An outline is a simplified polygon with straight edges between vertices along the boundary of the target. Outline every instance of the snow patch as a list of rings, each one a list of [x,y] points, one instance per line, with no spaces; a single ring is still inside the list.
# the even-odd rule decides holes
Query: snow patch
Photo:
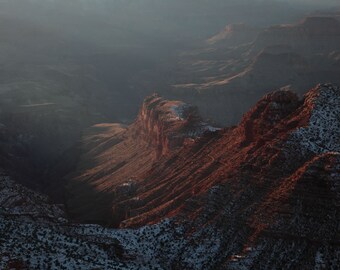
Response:
[[[293,132],[290,137],[287,145],[295,147],[298,145],[298,150],[300,147],[303,154],[309,152],[320,154],[328,152],[340,152],[340,88],[330,85],[321,85],[319,91],[319,95],[312,101],[314,105],[309,122],[308,127],[302,127]]]

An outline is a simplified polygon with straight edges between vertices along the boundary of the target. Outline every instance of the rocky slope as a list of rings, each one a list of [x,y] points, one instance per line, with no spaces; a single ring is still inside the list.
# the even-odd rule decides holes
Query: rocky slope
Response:
[[[182,146],[167,147],[169,152],[159,152],[151,143],[150,147],[157,158],[153,166],[142,173],[137,185],[129,183],[116,189],[116,193],[125,195],[116,197],[115,206],[124,210],[125,215],[120,227],[139,227],[139,229],[110,229],[95,225],[72,225],[66,220],[60,207],[48,204],[43,197],[17,185],[2,173],[0,225],[2,241],[0,241],[1,265],[5,267],[14,263],[39,269],[51,268],[80,269],[96,268],[113,269],[313,269],[337,269],[340,260],[339,233],[340,129],[340,88],[329,84],[323,84],[310,89],[301,101],[292,91],[282,90],[266,95],[245,115],[238,126],[203,134]],[[154,96],[147,99],[139,117],[133,125],[127,128],[111,125],[96,126],[97,131],[85,141],[84,149],[101,157],[111,148],[118,150],[114,138],[121,137],[127,148],[126,134],[138,126],[143,143],[148,144],[155,141],[149,136],[145,136],[146,126],[150,136],[158,129],[143,117],[154,112],[179,127],[178,113],[163,110],[183,103],[171,102]],[[83,172],[88,166],[90,173],[94,163],[82,163]],[[38,218],[36,214],[27,217],[24,213],[45,213]],[[153,103],[153,110],[143,113]],[[44,253],[31,252],[44,248]],[[102,205],[93,202],[99,211]],[[101,136],[97,129],[105,130]],[[100,170],[105,176],[107,170]],[[98,167],[102,160],[97,160]]]
[[[138,230],[117,230],[105,228],[97,225],[83,225],[69,223],[61,206],[52,204],[48,201],[47,197],[26,188],[17,183],[6,171],[1,169],[0,178],[0,269],[7,269],[85,269],[150,269],[151,266],[161,268],[160,264],[152,255],[157,244],[156,235],[162,233],[165,238],[171,233],[167,223],[151,227],[145,227]]]
[[[183,203],[194,195],[205,194],[209,188],[217,184],[231,181],[240,189],[242,185],[235,179],[246,177],[249,182],[256,182],[262,185],[269,185],[271,177],[276,176],[281,178],[285,175],[289,176],[311,159],[314,155],[329,151],[339,151],[339,139],[338,112],[332,109],[339,107],[339,88],[325,85],[317,87],[309,92],[301,102],[291,91],[281,90],[265,96],[252,110],[245,115],[239,126],[222,130],[197,140],[196,144],[186,146],[177,154],[171,157],[168,161],[153,168],[143,184],[143,189],[141,193],[137,192],[139,199],[139,204],[130,211],[131,219],[125,222],[127,224],[142,223],[150,221],[161,215],[173,215],[184,206]],[[294,159],[294,164],[290,164],[289,159]],[[278,164],[287,164],[278,169]]]
[[[190,240],[181,250],[168,266],[189,269],[264,269],[268,267],[279,269],[297,268],[302,269],[336,269],[339,262],[339,198],[340,164],[339,153],[340,147],[339,120],[340,88],[330,85],[319,85],[307,93],[301,102],[293,93],[285,91],[275,92],[264,97],[243,119],[239,126],[221,131],[201,139],[193,145],[185,148],[165,164],[157,166],[145,180],[142,191],[137,191],[139,198],[139,204],[130,210],[130,218],[123,222],[121,226],[136,226],[147,223],[152,223],[163,217],[174,217],[176,221],[189,220],[183,227],[187,230],[185,238]],[[169,243],[170,250],[174,247]]]
[[[164,159],[167,155],[172,154],[194,138],[214,129],[201,120],[195,108],[182,102],[164,100],[156,94],[145,99],[139,114],[135,122],[129,126],[124,126],[117,124],[101,124],[88,129],[83,138],[81,149],[81,157],[76,169],[71,175],[67,176],[69,180],[67,188],[68,198],[67,206],[72,216],[76,217],[76,220],[90,222],[104,222],[117,225],[125,215],[125,211],[117,209],[112,212],[112,206],[126,197],[133,196],[146,172],[152,168],[157,161]]]

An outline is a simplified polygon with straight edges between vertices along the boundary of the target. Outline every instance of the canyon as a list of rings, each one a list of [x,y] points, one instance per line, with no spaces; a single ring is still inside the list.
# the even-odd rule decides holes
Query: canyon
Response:
[[[196,50],[183,53],[179,65],[179,72],[176,80],[163,96],[183,100],[198,106],[203,117],[214,121],[223,126],[234,125],[238,123],[244,113],[269,91],[283,87],[289,87],[301,96],[306,90],[321,82],[330,82],[339,83],[339,67],[337,59],[340,35],[340,22],[337,16],[320,16],[314,15],[303,19],[293,24],[284,24],[272,26],[262,29],[255,29],[246,25],[230,25],[219,34],[207,40],[207,44]],[[212,110],[210,104],[215,104]]]
[[[88,266],[92,257],[79,260],[75,259],[80,250],[76,245],[82,245],[82,249],[91,248],[99,259],[91,262],[94,267],[113,269],[150,269],[151,265],[163,269],[249,269],[269,267],[285,269],[297,267],[336,269],[339,258],[339,240],[337,233],[340,220],[338,208],[340,171],[339,144],[339,123],[340,88],[330,84],[322,84],[310,89],[302,99],[289,90],[279,90],[266,95],[244,116],[238,126],[216,130],[202,122],[194,108],[177,101],[167,101],[155,94],[146,99],[135,122],[127,127],[116,124],[104,124],[95,126],[88,131],[81,146],[83,156],[79,164],[76,175],[68,179],[73,191],[79,191],[79,185],[90,185],[95,192],[94,197],[71,195],[73,203],[65,207],[75,207],[77,216],[80,204],[91,214],[96,208],[99,213],[105,201],[99,198],[110,193],[114,200],[106,200],[122,229],[112,229],[96,225],[78,225],[67,218],[61,205],[53,205],[42,196],[13,182],[6,173],[2,171],[1,227],[6,229],[5,237],[13,237],[14,242],[1,241],[1,249],[10,263],[34,266],[39,263],[47,265],[77,265],[82,269]],[[31,249],[39,249],[41,234],[47,234],[54,244],[45,243],[45,249],[53,260],[45,262],[38,254],[27,253]],[[29,254],[25,260],[16,261],[14,254]],[[36,239],[28,245],[18,244],[27,242],[27,236]],[[120,149],[124,149],[125,158],[121,158]],[[135,170],[124,170],[125,165]],[[134,179],[127,171],[139,177]],[[38,225],[40,233],[34,232]],[[137,141],[135,136],[142,136]]]
[[[0,4],[0,210],[0,269],[176,269],[337,269],[340,263],[339,212],[340,187],[340,11],[337,3],[310,1],[234,1],[214,0],[166,1],[143,0],[139,1],[82,0],[22,1],[2,0]]]

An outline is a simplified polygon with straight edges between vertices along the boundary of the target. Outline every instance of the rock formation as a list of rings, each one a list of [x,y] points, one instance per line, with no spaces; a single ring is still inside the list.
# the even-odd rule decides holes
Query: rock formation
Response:
[[[337,269],[340,258],[338,230],[339,226],[340,136],[340,88],[330,84],[322,84],[308,91],[302,100],[289,90],[279,90],[265,96],[245,115],[238,126],[202,133],[207,127],[199,121],[192,121],[201,132],[183,133],[186,118],[176,110],[184,104],[166,101],[157,96],[147,98],[135,123],[128,127],[107,124],[94,127],[92,135],[88,133],[83,142],[83,154],[97,157],[95,164],[83,158],[76,173],[84,173],[71,181],[84,181],[78,185],[89,184],[102,196],[111,189],[115,191],[113,199],[106,201],[111,208],[113,201],[115,207],[112,212],[121,211],[122,215],[116,221],[123,227],[136,227],[136,229],[112,229],[94,225],[70,224],[59,206],[49,204],[46,198],[15,183],[4,171],[1,175],[0,226],[0,239],[12,239],[0,242],[0,266],[4,268],[13,265],[50,268],[61,266],[67,269],[88,267],[110,269],[148,269],[155,267],[166,269]],[[131,145],[127,137],[131,135],[140,136],[140,142],[150,151],[129,160],[120,167],[105,165],[106,152],[119,156],[119,143],[125,149],[135,149],[138,145]],[[143,158],[153,158],[153,166],[140,169],[138,179],[119,182],[117,171],[125,166],[131,166]],[[170,131],[169,127],[177,127],[178,136],[188,138],[179,144],[167,144],[166,151],[159,151],[155,143],[164,141],[158,132]],[[82,198],[84,207],[92,217],[95,208],[99,211],[103,206],[99,196],[90,198],[93,209]],[[74,200],[79,199],[79,194],[73,193]],[[109,176],[118,181],[110,183]],[[101,183],[109,187],[104,190]]]
[[[67,178],[71,179],[67,189],[70,194],[68,204],[70,213],[82,221],[93,222],[108,222],[117,225],[125,215],[125,211],[116,209],[112,213],[112,206],[127,197],[134,196],[135,192],[146,172],[152,168],[156,162],[163,160],[169,155],[176,153],[181,147],[206,132],[216,130],[202,121],[194,107],[178,101],[167,101],[155,94],[145,99],[137,118],[134,123],[127,127],[117,124],[100,124],[89,129],[83,137],[81,151],[81,158],[75,171]]]

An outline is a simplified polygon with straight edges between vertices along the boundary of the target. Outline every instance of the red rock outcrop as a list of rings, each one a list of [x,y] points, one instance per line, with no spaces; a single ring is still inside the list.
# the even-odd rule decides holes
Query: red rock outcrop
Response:
[[[134,226],[157,221],[161,218],[175,216],[183,211],[189,215],[196,216],[196,211],[201,211],[206,203],[204,199],[209,189],[214,186],[228,184],[230,189],[237,194],[247,189],[260,190],[256,198],[252,193],[252,198],[257,201],[264,199],[265,193],[276,188],[277,183],[291,176],[296,171],[315,156],[326,152],[339,150],[339,125],[336,114],[332,110],[339,102],[339,88],[328,85],[318,86],[307,93],[303,101],[299,101],[296,95],[288,91],[278,91],[266,96],[248,113],[244,117],[239,126],[225,129],[198,139],[194,144],[187,146],[164,162],[160,162],[152,168],[136,193],[138,197],[138,203],[134,207],[127,201],[130,209],[128,219],[123,222],[122,226]]]
[[[180,269],[263,269],[269,266],[274,269],[310,269],[315,268],[336,269],[339,259],[339,247],[340,239],[338,233],[339,216],[340,146],[340,124],[339,120],[340,88],[327,84],[318,86],[308,92],[302,101],[298,101],[293,93],[286,91],[279,91],[264,97],[243,119],[240,125],[197,140],[195,144],[187,146],[170,159],[152,170],[143,184],[143,190],[138,190],[139,206],[129,210],[131,217],[123,222],[120,226],[139,226],[146,223],[154,223],[166,217],[171,218],[184,233],[185,243],[170,266]],[[253,136],[247,136],[247,129],[245,123],[254,123],[251,127]],[[166,252],[172,252],[177,248],[172,245]]]
[[[135,122],[127,127],[117,124],[100,124],[89,129],[84,136],[81,149],[81,158],[74,173],[68,177],[70,180],[67,189],[70,193],[67,204],[70,212],[77,220],[91,222],[99,222],[115,224],[125,217],[125,210],[121,209],[112,211],[112,206],[127,197],[134,197],[137,188],[145,173],[152,168],[157,161],[162,160],[168,155],[173,154],[185,144],[191,142],[193,138],[201,135],[205,132],[214,129],[202,121],[198,115],[196,108],[178,101],[167,101],[155,94],[145,99],[139,114]]]
[[[68,205],[76,218],[96,221],[110,217],[111,224],[132,227],[156,222],[168,217],[181,217],[194,219],[200,216],[210,204],[208,200],[211,188],[218,186],[228,187],[229,201],[237,201],[238,207],[252,208],[262,202],[309,162],[319,155],[332,151],[339,151],[339,123],[335,109],[339,107],[339,88],[331,85],[319,85],[307,93],[302,101],[295,94],[287,90],[280,90],[267,95],[259,101],[253,109],[246,113],[238,126],[208,133],[193,140],[187,134],[202,134],[202,124],[196,114],[191,121],[181,113],[173,112],[174,108],[187,108],[182,103],[168,102],[156,96],[146,99],[136,122],[127,128],[120,128],[117,132],[117,126],[104,126],[108,131],[87,137],[87,152],[80,163],[78,172],[71,180],[69,190],[73,193]]]

